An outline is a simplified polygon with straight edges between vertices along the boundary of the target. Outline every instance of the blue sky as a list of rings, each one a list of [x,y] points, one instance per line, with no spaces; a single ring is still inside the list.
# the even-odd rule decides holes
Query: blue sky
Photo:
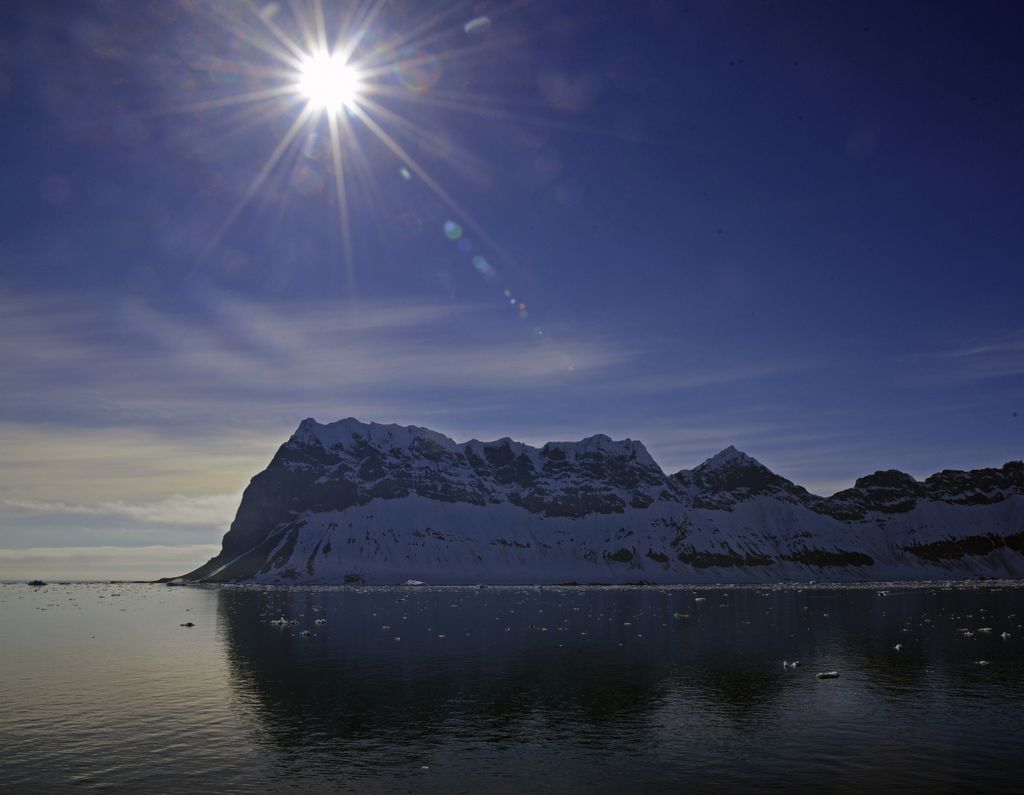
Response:
[[[463,439],[508,436],[537,443],[598,433],[641,439],[667,472],[692,466],[731,443],[815,492],[829,493],[878,468],[900,468],[917,476],[1020,459],[1024,434],[1024,223],[1023,12],[1012,4],[599,2],[323,4],[325,29],[345,42],[364,29],[350,62],[363,69],[363,95],[337,115],[345,208],[339,202],[328,114],[310,113],[271,168],[262,169],[305,108],[294,69],[276,56],[286,38],[299,43],[316,7],[297,21],[287,4],[84,2],[7,3],[0,13],[0,144],[5,155],[0,226],[0,440],[0,576],[149,576],[191,567],[213,552],[247,483],[304,417],[422,424]]]

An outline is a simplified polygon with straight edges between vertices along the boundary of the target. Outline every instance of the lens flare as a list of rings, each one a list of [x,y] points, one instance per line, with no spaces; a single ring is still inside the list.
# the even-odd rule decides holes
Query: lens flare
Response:
[[[199,256],[203,263],[216,251],[230,228],[262,190],[278,196],[282,183],[274,179],[283,170],[286,201],[292,195],[306,199],[320,196],[333,203],[337,211],[349,288],[353,285],[355,268],[349,207],[353,200],[380,208],[383,200],[376,189],[375,164],[389,153],[400,179],[421,186],[453,214],[440,225],[444,236],[486,282],[498,283],[498,269],[479,253],[486,248],[514,267],[514,261],[413,153],[409,145],[418,145],[430,158],[456,165],[460,147],[437,131],[431,116],[418,120],[417,108],[454,112],[514,122],[517,130],[525,123],[518,115],[489,108],[486,95],[459,95],[457,66],[474,66],[478,58],[500,46],[491,16],[475,16],[462,26],[452,25],[447,12],[412,20],[383,0],[341,4],[315,0],[293,0],[289,3],[223,3],[201,0],[202,13],[224,30],[240,53],[237,61],[214,54],[202,60],[222,94],[175,108],[178,112],[237,112],[240,128],[274,121],[294,115]],[[537,131],[525,144],[532,152],[534,181],[556,183],[562,176],[562,163],[546,134]],[[411,238],[422,234],[429,222],[411,206],[391,218],[400,234]],[[526,305],[505,288],[504,300],[526,318]],[[462,32],[477,39],[477,45],[467,47],[451,40]],[[530,130],[548,124],[544,118],[529,118]],[[64,200],[56,189],[43,195],[54,203]],[[372,141],[376,150],[372,159],[363,144]]]

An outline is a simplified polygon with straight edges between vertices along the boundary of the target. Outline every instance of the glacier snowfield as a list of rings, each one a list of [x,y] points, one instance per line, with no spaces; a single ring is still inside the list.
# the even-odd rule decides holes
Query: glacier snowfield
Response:
[[[0,585],[0,736],[1,791],[206,792],[648,792],[1019,791],[1024,765],[1019,752],[1024,711],[1024,582],[685,587],[351,587],[187,586],[118,583]]]
[[[812,494],[731,446],[689,471],[663,472],[640,441],[595,435],[576,442],[549,442],[538,448],[507,438],[460,443],[427,428],[362,422],[349,418],[324,425],[307,418],[247,487],[218,555],[181,578],[190,582],[295,585],[338,584],[394,584],[417,579],[439,584],[696,584],[728,582],[927,580],[1024,577],[1024,461],[970,471],[944,470],[921,481],[893,469],[858,478],[853,487],[824,498]]]

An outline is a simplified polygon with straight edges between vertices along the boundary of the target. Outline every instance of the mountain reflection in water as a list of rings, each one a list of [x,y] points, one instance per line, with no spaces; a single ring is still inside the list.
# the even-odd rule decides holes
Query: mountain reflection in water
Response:
[[[925,791],[1004,788],[1024,771],[1014,743],[1024,692],[1019,646],[997,636],[1015,625],[1019,591],[913,589],[881,596],[873,590],[653,589],[458,589],[274,590],[225,589],[218,592],[218,612],[236,695],[258,717],[261,733],[279,749],[283,777],[305,758],[302,776],[338,773],[355,789],[390,780],[415,788],[478,789],[502,780],[513,790],[570,790],[685,789],[813,790],[911,787]],[[966,637],[957,629],[989,625],[996,631]],[[840,670],[839,680],[818,681],[816,671]],[[281,627],[269,622],[282,616],[299,624]],[[782,660],[802,660],[799,669],[783,669]]]
[[[1024,776],[1019,750],[1024,699],[1024,587],[1001,585],[863,588],[428,588],[290,589],[95,584],[0,585],[0,749],[0,791],[381,792],[1016,792]],[[817,680],[822,671],[839,671],[838,679]]]

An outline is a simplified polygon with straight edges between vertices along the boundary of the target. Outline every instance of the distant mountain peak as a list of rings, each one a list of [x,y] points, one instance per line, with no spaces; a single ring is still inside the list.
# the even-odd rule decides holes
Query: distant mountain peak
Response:
[[[853,488],[862,489],[878,488],[895,489],[901,489],[911,491],[921,491],[921,484],[910,475],[899,470],[881,470],[868,475],[857,478]]]
[[[454,450],[459,447],[451,438],[427,428],[416,426],[404,426],[396,424],[365,423],[352,417],[323,424],[310,417],[301,422],[292,438],[303,443],[318,442],[326,449],[340,447],[348,449],[358,439],[386,448],[408,449],[417,439],[426,439],[448,450]]]
[[[734,465],[753,466],[764,467],[761,463],[752,457],[739,450],[735,446],[731,445],[704,461],[697,469],[703,471],[715,470]]]
[[[642,442],[628,438],[621,440],[614,440],[606,434],[596,434],[574,442],[549,442],[543,446],[547,449],[560,449],[566,451],[572,450],[579,454],[599,452],[614,455],[621,455],[632,458],[643,466],[661,470]]]

